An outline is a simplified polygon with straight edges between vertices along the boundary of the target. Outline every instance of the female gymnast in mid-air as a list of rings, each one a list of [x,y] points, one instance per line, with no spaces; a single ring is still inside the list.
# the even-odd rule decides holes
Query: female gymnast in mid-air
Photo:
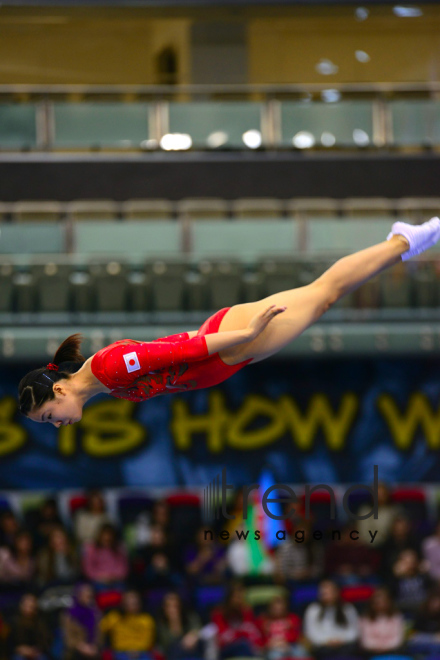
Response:
[[[80,353],[81,336],[77,334],[68,337],[58,349],[52,363],[28,373],[19,383],[19,410],[33,421],[50,423],[57,427],[75,423],[81,419],[83,406],[91,397],[103,392],[119,398],[135,401],[143,401],[159,394],[185,391],[213,386],[225,380],[247,364],[261,361],[282,349],[322,316],[336,301],[388,267],[419,254],[435,244],[440,238],[440,218],[433,218],[422,225],[415,226],[401,222],[394,223],[386,241],[340,259],[311,284],[291,290],[283,291],[252,303],[240,304],[220,310],[206,320],[198,330],[165,337],[149,342],[122,339],[102,349],[86,360]]]

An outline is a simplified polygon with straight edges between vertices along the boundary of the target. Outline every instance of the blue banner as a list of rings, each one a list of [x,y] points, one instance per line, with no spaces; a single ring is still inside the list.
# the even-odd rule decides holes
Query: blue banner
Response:
[[[226,466],[229,483],[240,485],[258,480],[262,468],[267,467],[277,482],[292,483],[371,482],[373,465],[379,465],[379,479],[397,482],[440,482],[440,363],[438,359],[270,360],[248,366],[217,387],[180,394],[160,396],[140,404],[101,395],[86,405],[81,423],[57,429],[48,424],[36,424],[18,414],[16,396],[18,381],[32,366],[18,365],[0,368],[0,488],[56,489],[81,487],[156,486],[204,486]]]

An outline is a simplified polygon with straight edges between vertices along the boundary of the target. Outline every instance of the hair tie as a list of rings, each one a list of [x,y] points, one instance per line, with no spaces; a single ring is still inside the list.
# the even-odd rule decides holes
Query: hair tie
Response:
[[[46,367],[46,369],[51,370],[58,371],[59,368],[58,365],[51,363],[49,363]]]

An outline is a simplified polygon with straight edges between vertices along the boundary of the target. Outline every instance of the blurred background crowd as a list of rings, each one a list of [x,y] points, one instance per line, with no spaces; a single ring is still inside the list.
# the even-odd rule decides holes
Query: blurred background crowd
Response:
[[[277,545],[262,541],[265,554],[257,563],[250,549],[253,530],[242,518],[242,496],[239,490],[229,504],[235,520],[203,524],[198,493],[186,491],[156,498],[120,491],[117,519],[108,512],[105,492],[94,491],[70,497],[68,516],[62,515],[56,497],[35,496],[23,500],[21,512],[3,506],[0,521],[0,579],[1,641],[3,658],[81,660],[86,658],[156,660],[213,660],[236,657],[250,657],[277,660],[284,658],[370,658],[385,654],[406,654],[414,658],[434,657],[440,650],[440,524],[430,516],[419,490],[396,491],[380,484],[378,519],[351,521],[341,526],[329,520],[327,492],[317,493],[312,502],[312,520],[306,520],[300,506],[295,517],[279,525],[287,534]],[[360,515],[371,510],[367,497],[363,503],[358,497],[357,510]],[[226,542],[220,540],[219,531],[229,531],[231,539]],[[249,530],[248,540],[239,539],[237,532]]]

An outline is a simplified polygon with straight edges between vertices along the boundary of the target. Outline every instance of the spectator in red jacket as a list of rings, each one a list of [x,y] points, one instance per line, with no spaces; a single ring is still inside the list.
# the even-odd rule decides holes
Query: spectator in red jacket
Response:
[[[267,613],[260,618],[260,623],[264,640],[265,654],[268,660],[280,660],[286,658],[302,658],[308,655],[304,647],[300,644],[301,634],[301,619],[296,615],[289,612],[286,598],[282,596],[276,596],[271,601],[268,608]]]
[[[236,656],[251,657],[261,653],[264,642],[262,634],[252,610],[245,602],[243,586],[239,583],[233,583],[222,607],[214,611],[212,615],[212,621],[217,627],[217,639],[222,659]]]

